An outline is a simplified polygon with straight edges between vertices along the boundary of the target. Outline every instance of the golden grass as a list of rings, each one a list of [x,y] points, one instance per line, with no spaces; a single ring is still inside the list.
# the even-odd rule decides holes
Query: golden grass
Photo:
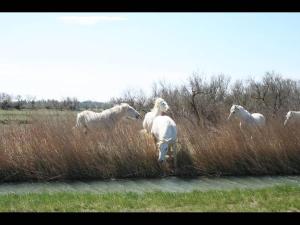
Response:
[[[141,127],[141,121],[131,121],[120,124],[113,130],[99,130],[87,135],[81,132],[72,130],[75,119],[74,115],[66,115],[62,117],[50,117],[35,118],[32,124],[18,125],[5,125],[0,128],[0,181],[46,180],[89,179],[124,178],[129,177],[159,177],[162,171],[157,161],[158,153],[151,137],[141,136],[138,131]],[[300,131],[295,127],[283,128],[281,121],[269,120],[266,128],[262,130],[246,130],[242,133],[236,123],[224,123],[216,127],[215,131],[197,126],[182,118],[176,119],[178,130],[178,176],[215,175],[256,175],[299,174],[300,168]]]

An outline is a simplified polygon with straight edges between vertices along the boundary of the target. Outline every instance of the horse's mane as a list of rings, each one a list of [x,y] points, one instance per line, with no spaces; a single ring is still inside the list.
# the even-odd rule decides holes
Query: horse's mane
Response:
[[[243,106],[239,105],[236,105],[236,107],[238,107],[240,109],[246,110]]]
[[[150,110],[153,111],[158,108],[158,104],[163,101],[165,100],[161,98],[156,98],[154,102],[154,107]]]
[[[243,106],[235,104],[233,104],[232,107],[245,110],[246,111],[247,111]]]
[[[246,112],[250,117],[251,115],[251,113],[242,106],[240,105],[233,105],[239,109],[241,109]]]
[[[115,105],[111,108],[107,109],[109,112],[114,113],[119,113],[123,110],[122,109],[129,106],[129,104],[125,103],[122,103]]]

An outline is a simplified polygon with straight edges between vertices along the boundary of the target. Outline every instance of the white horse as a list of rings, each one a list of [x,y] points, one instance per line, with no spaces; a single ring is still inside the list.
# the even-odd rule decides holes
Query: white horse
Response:
[[[149,133],[151,132],[151,130],[154,118],[160,115],[164,115],[169,109],[169,107],[167,103],[164,99],[160,98],[156,98],[155,103],[154,101],[154,106],[151,111],[145,114],[145,119],[144,117],[143,124],[144,132]]]
[[[286,120],[284,122],[284,126],[286,126],[289,121],[289,125],[291,122],[295,123],[300,122],[300,111],[289,111],[286,115]]]
[[[242,127],[242,123],[243,124],[261,127],[265,126],[266,121],[264,116],[262,114],[258,113],[250,113],[240,105],[232,105],[229,116],[228,116],[227,120],[230,120],[232,117],[234,115],[240,119],[240,127]]]
[[[137,119],[141,118],[141,115],[132,107],[128,104],[126,103],[122,103],[120,104],[115,106],[109,109],[107,109],[99,113],[87,110],[81,112],[77,114],[76,126],[74,127],[78,128],[82,128],[81,127],[85,128],[85,132],[91,128],[98,128],[102,127],[111,128],[115,126],[120,120],[124,118],[133,119]]]
[[[162,164],[165,160],[166,155],[169,149],[172,148],[173,152],[174,164],[175,170],[176,172],[177,166],[177,152],[176,148],[177,132],[176,124],[175,123],[169,116],[164,115],[162,116],[158,116],[154,118],[151,130],[151,133],[154,137],[156,143],[159,150],[159,154],[158,161]]]

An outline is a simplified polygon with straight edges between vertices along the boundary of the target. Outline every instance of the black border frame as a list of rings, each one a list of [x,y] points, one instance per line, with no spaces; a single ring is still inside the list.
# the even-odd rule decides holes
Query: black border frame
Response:
[[[48,1],[4,0],[0,2],[0,13],[9,12],[159,12],[256,12],[300,12],[300,2],[288,0],[283,1],[259,0],[161,0],[98,0],[100,1],[92,0],[78,1],[73,0],[67,1]],[[0,217],[11,223],[19,222],[23,223],[28,221],[40,224],[64,224],[68,223],[95,224],[149,224],[153,225],[166,224],[199,224],[207,222],[216,222],[224,224],[226,222],[239,224],[247,222],[253,223],[253,220],[263,222],[272,222],[274,221],[285,224],[288,219],[294,218],[299,220],[300,213],[211,213],[0,213]]]
[[[76,0],[55,1],[55,0],[50,1],[34,0],[4,0],[0,2],[0,12],[300,12],[300,2],[296,0],[237,0],[97,0],[86,0],[82,1]]]

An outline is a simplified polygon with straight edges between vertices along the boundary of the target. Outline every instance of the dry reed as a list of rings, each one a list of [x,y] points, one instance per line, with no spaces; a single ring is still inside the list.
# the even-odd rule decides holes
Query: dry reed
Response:
[[[14,125],[5,125],[0,128],[0,181],[48,180],[74,180],[118,178],[157,177],[162,173],[157,161],[158,153],[151,137],[141,136],[138,131],[141,127],[141,121],[122,123],[112,130],[99,130],[86,135],[81,132],[72,130],[75,120],[74,116],[69,115],[62,117],[51,117],[35,118],[32,124]],[[176,119],[178,127],[178,168],[176,172],[176,176],[186,176],[209,175],[215,176],[224,175],[265,175],[300,174],[300,130],[295,127],[283,127],[282,121],[270,120],[266,128],[261,130],[244,130],[242,133],[237,124],[224,122],[213,130],[200,127],[183,118]]]

